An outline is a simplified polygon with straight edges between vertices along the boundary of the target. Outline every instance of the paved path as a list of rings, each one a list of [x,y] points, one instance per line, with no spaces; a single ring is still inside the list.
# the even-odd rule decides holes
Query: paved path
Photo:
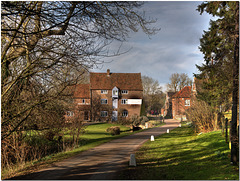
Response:
[[[106,143],[84,152],[78,155],[62,161],[55,163],[50,167],[40,170],[37,172],[24,176],[16,177],[12,179],[37,180],[100,180],[112,180],[117,179],[117,175],[118,171],[127,166],[130,156],[130,154],[134,153],[138,147],[146,141],[150,139],[151,135],[155,136],[166,133],[167,128],[171,130],[179,126],[179,121],[169,119],[164,121],[167,123],[161,127],[154,128],[128,136],[117,139],[110,142]]]

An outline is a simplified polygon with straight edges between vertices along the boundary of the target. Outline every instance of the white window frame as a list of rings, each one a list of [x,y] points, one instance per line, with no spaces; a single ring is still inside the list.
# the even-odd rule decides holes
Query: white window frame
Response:
[[[101,111],[101,117],[107,117],[108,115],[108,111]]]
[[[121,93],[124,94],[128,94],[128,90],[122,90]]]
[[[101,99],[101,104],[108,104],[108,100],[106,99]]]
[[[185,101],[185,106],[190,106],[190,101],[191,100],[187,99]]]
[[[126,110],[125,109],[122,113],[122,117],[128,117],[128,111]]]
[[[127,99],[121,99],[121,104],[127,104]]]
[[[69,117],[73,117],[74,115],[75,114],[71,111],[67,111],[67,116]]]
[[[108,90],[101,90],[101,94],[108,94]]]

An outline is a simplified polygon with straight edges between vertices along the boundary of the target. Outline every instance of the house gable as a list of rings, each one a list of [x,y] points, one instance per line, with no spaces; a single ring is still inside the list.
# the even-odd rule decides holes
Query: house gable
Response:
[[[172,98],[190,98],[191,96],[191,88],[192,90],[191,86],[187,86],[185,87],[178,92],[173,95]]]

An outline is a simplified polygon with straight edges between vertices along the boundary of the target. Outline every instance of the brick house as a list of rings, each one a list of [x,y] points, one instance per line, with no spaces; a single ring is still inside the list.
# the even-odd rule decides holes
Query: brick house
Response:
[[[143,90],[141,78],[141,73],[111,73],[108,68],[107,73],[90,73],[90,84],[81,85],[77,85],[76,89],[73,95],[73,97],[78,106],[86,116],[89,115],[87,120],[91,120],[95,121],[100,120],[109,120],[116,121],[119,117],[123,117],[127,119],[134,115],[140,115],[141,108],[143,96]]]
[[[172,111],[173,119],[180,119],[185,120],[186,118],[185,111],[191,107],[192,99],[192,87],[190,86],[186,86],[178,92],[172,96]]]

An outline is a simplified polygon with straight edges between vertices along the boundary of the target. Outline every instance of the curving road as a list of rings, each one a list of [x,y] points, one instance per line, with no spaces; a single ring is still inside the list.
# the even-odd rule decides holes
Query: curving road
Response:
[[[167,129],[171,130],[179,126],[179,121],[171,119],[167,119],[164,126],[150,129],[128,136],[114,140],[110,142],[106,143],[84,152],[76,156],[55,163],[51,166],[28,175],[16,177],[11,179],[18,180],[16,179],[31,180],[82,180],[112,180],[117,179],[117,175],[118,171],[127,166],[131,154],[135,152],[137,148],[145,142],[150,139],[151,135],[157,136],[161,134],[166,133]]]

